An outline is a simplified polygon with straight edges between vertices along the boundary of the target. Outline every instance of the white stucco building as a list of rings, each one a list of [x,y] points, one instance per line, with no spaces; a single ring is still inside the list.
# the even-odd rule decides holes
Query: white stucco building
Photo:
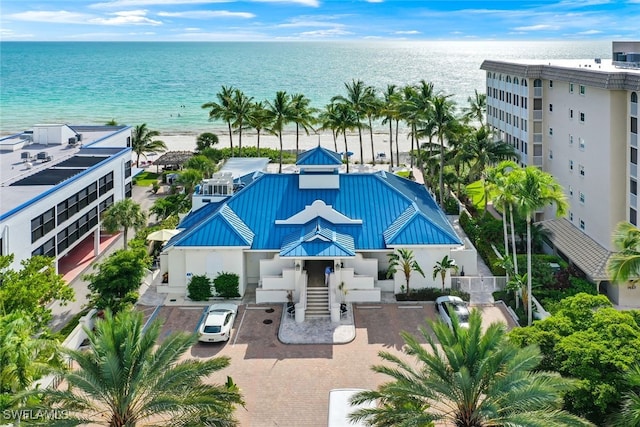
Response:
[[[612,60],[597,58],[573,60],[514,61],[510,62],[485,60],[480,68],[487,72],[487,122],[498,137],[514,146],[520,155],[522,165],[535,165],[552,174],[564,188],[570,206],[567,218],[556,219],[551,209],[537,214],[536,219],[552,232],[551,242],[555,251],[581,269],[596,283],[606,283],[605,264],[612,250],[611,237],[616,224],[623,220],[638,225],[638,96],[640,92],[640,42],[613,42]],[[630,298],[640,303],[640,291],[622,286],[608,286],[607,291],[614,302],[624,305]]]
[[[131,129],[126,126],[74,126],[59,124],[35,125],[32,130],[0,139],[0,255],[14,254],[13,268],[19,268],[20,261],[35,255],[53,256],[58,261],[86,238],[93,238],[96,255],[99,249],[100,233],[100,215],[115,202],[131,195]]]
[[[196,275],[206,275],[212,279],[222,272],[236,273],[240,279],[240,292],[242,296],[249,284],[257,284],[256,302],[286,302],[290,292],[296,304],[296,320],[312,316],[334,316],[339,302],[380,302],[382,291],[399,292],[406,280],[401,272],[389,281],[384,276],[389,264],[388,255],[398,247],[412,250],[426,277],[413,273],[410,288],[441,287],[440,278],[432,279],[432,267],[446,255],[453,257],[469,276],[477,274],[477,255],[474,248],[464,244],[424,186],[386,172],[344,173],[340,154],[318,147],[299,155],[295,173],[267,173],[260,171],[232,179],[224,173],[204,182],[196,191],[194,205],[199,207],[182,220],[178,227],[183,231],[168,242],[160,256],[162,273],[168,273],[168,282],[158,287],[159,292],[185,294],[190,278]],[[325,286],[325,271],[330,268],[329,286]],[[346,295],[337,289],[343,282]]]

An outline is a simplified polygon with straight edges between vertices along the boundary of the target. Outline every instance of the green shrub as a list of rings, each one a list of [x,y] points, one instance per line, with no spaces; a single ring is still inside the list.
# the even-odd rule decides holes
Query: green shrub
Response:
[[[213,280],[213,284],[217,294],[218,295],[224,298],[235,298],[240,296],[239,291],[239,277],[237,274],[233,273],[222,272]]]
[[[209,299],[212,295],[211,288],[211,280],[207,276],[203,275],[196,275],[192,277],[192,278],[188,286],[188,296],[191,300],[196,301],[205,301]]]
[[[396,301],[435,301],[438,297],[448,295],[458,296],[459,297],[466,301],[470,301],[470,295],[466,292],[448,288],[443,292],[441,288],[422,288],[418,289],[412,289],[408,295],[405,293],[396,294]]]
[[[444,210],[447,215],[455,215],[459,214],[459,204],[457,200],[453,197],[448,197],[445,199],[444,206]]]

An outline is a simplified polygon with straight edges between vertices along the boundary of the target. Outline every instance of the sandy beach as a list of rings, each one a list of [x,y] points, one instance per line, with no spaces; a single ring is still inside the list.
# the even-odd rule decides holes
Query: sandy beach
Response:
[[[158,138],[165,142],[169,151],[195,151],[197,134],[167,134],[161,134]],[[318,134],[307,135],[301,132],[299,139],[299,147],[301,151],[316,147],[319,143],[323,147],[335,151],[334,139],[329,131]],[[389,133],[374,132],[374,153],[385,153],[386,157],[390,159]],[[348,150],[354,153],[352,158],[354,162],[360,160],[359,138],[357,133],[347,133]],[[260,148],[268,148],[279,149],[279,140],[277,136],[260,134]],[[372,159],[370,135],[365,131],[362,136],[363,140],[364,161],[369,163]],[[287,132],[283,137],[283,146],[285,150],[295,150],[296,138],[295,132]],[[399,150],[401,155],[410,151],[411,143],[406,134],[399,133]],[[256,146],[258,136],[254,133],[242,133],[242,146]],[[219,136],[219,147],[229,147],[229,134],[215,129],[213,132]],[[337,152],[345,151],[344,138],[341,134],[337,141]],[[234,147],[238,146],[239,139],[237,134],[233,134],[233,141]],[[394,142],[394,156],[395,154],[395,140]]]

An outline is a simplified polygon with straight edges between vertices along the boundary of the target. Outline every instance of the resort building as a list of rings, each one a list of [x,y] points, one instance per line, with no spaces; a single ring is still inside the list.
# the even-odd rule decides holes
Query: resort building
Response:
[[[538,212],[535,219],[551,232],[550,248],[582,270],[595,283],[606,284],[605,264],[612,250],[612,233],[617,223],[623,220],[638,225],[638,97],[640,93],[640,42],[613,42],[612,59],[562,60],[484,61],[480,68],[486,71],[487,122],[498,138],[512,145],[520,155],[522,166],[534,165],[552,174],[564,188],[570,206],[567,218],[555,219],[553,208]],[[640,290],[619,286],[603,286],[613,301],[622,305],[630,301],[640,302]]]
[[[194,196],[194,206],[199,207],[184,218],[177,228],[183,230],[166,244],[160,256],[162,274],[167,272],[167,283],[158,287],[158,291],[185,295],[189,281],[195,275],[206,275],[212,279],[222,272],[238,274],[241,296],[252,285],[256,286],[256,302],[287,302],[289,293],[296,304],[296,320],[301,321],[306,317],[333,317],[342,302],[380,302],[382,291],[399,292],[406,283],[402,271],[387,281],[388,255],[398,248],[410,249],[426,275],[411,274],[410,289],[442,286],[439,278],[432,279],[432,267],[447,254],[471,276],[477,273],[477,253],[470,244],[465,244],[424,186],[384,171],[344,173],[341,155],[318,146],[299,155],[295,170],[285,173],[265,173],[264,164],[251,160],[259,171],[239,176],[223,172],[202,183]]]
[[[0,255],[14,254],[13,268],[19,268],[20,262],[34,255],[44,255],[56,258],[56,265],[79,244],[87,239],[93,239],[95,254],[100,250],[100,216],[113,203],[131,195],[131,129],[126,126],[74,126],[59,124],[35,125],[32,130],[0,139]]]

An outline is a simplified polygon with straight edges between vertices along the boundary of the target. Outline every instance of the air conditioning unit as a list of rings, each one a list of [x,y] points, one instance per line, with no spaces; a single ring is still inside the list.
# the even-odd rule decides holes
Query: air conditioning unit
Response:
[[[76,145],[77,143],[77,138],[75,137],[70,137],[68,140],[68,144],[71,145]]]

